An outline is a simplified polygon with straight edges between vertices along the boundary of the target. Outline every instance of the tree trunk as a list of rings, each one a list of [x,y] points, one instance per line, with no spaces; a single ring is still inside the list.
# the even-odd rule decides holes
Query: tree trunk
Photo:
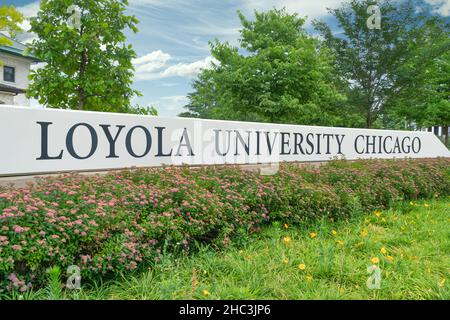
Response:
[[[84,49],[81,54],[80,60],[79,75],[78,98],[78,108],[79,110],[83,110],[85,105],[85,91],[83,82],[87,64],[88,62],[86,49],[84,47]],[[83,36],[84,32],[84,27],[82,24],[80,27],[80,38]],[[82,12],[83,16],[84,12]]]
[[[79,82],[80,82],[78,90],[79,96],[79,103],[78,108],[79,110],[83,110],[85,105],[85,92],[84,87],[82,83],[86,69],[87,59],[86,51],[83,51],[81,55],[81,60],[79,74]]]
[[[369,129],[371,129],[373,124],[372,120],[372,116],[370,112],[370,110],[368,114],[367,113],[366,123],[366,127]]]
[[[84,92],[84,88],[80,87],[79,90],[79,103],[78,108],[79,110],[83,110],[84,108],[85,101]]]

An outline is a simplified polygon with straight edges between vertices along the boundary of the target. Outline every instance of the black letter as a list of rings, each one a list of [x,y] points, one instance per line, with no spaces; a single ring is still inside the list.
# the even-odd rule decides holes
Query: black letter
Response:
[[[330,138],[334,136],[331,134],[325,134],[323,135],[327,140],[326,142],[327,146],[327,150],[326,154],[331,154],[330,147]]]
[[[136,158],[142,158],[146,156],[150,151],[152,143],[152,140],[150,132],[144,127],[142,126],[136,126],[132,128],[131,128],[126,137],[126,147],[129,154]],[[143,154],[139,156],[133,151],[131,141],[132,143],[132,133],[133,133],[135,129],[142,129],[146,136],[146,148]]]
[[[167,128],[163,127],[154,127],[157,129],[158,133],[158,152],[156,156],[157,157],[167,157],[172,155],[172,150],[171,148],[170,153],[166,154],[163,153],[163,130]]]
[[[306,138],[307,144],[311,147],[311,151],[310,152],[306,151],[306,154],[311,155],[314,153],[314,145],[312,139],[314,138],[314,134],[310,133],[306,136]]]
[[[321,134],[317,134],[317,150],[316,154],[319,155],[321,154],[321,144],[320,137],[321,139]]]
[[[392,143],[393,138],[390,136],[388,136],[384,138],[383,145],[383,149],[385,153],[390,154],[392,153],[392,148],[390,152],[389,153],[386,149],[386,142],[388,138],[391,140]]]
[[[41,127],[41,156],[35,160],[51,160],[62,159],[63,154],[63,150],[62,149],[60,153],[58,156],[54,157],[50,157],[48,154],[48,128],[51,123],[52,125],[52,122],[37,122]]]
[[[260,133],[261,133],[260,131],[256,131],[257,137],[257,150],[256,155],[261,155],[260,150]]]
[[[219,129],[215,129],[213,130],[215,133],[215,149],[217,154],[221,156],[226,156],[228,153],[230,149],[231,143],[230,138],[231,140],[231,130],[226,130],[226,131],[228,134],[228,146],[225,148],[223,148],[227,150],[223,153],[220,152],[219,143],[219,133],[223,130]],[[226,145],[226,141],[224,141],[224,145]]]
[[[182,156],[181,153],[181,147],[185,146],[186,147],[188,148],[188,153],[189,151],[190,156],[195,156],[193,152],[189,137],[188,132],[186,128],[184,128],[183,134],[180,140],[180,144],[178,148],[178,150],[176,156]],[[183,140],[186,140],[186,143],[182,144]]]
[[[366,138],[366,154],[373,153],[371,154],[375,154],[376,152],[375,150],[376,136],[371,136],[367,135]],[[370,147],[372,148],[372,152],[369,151]],[[369,140],[373,139],[372,140],[372,141]]]
[[[67,149],[71,156],[75,158],[80,160],[84,160],[90,158],[95,152],[97,148],[98,144],[98,137],[96,132],[94,128],[88,124],[86,123],[80,123],[75,125],[69,130],[69,131],[66,138],[66,143]],[[84,126],[89,130],[91,137],[91,149],[87,156],[83,157],[78,155],[75,150],[73,144],[73,139],[74,131],[80,126]]]
[[[401,153],[400,144],[399,138],[397,136],[395,143],[393,151],[393,153]],[[395,151],[398,150],[397,152]]]
[[[421,144],[422,146],[420,138],[416,137],[415,137],[412,142],[412,148],[413,152],[417,154],[418,153],[419,153],[421,149]],[[415,144],[417,140],[418,144],[418,148],[416,150]]]
[[[302,147],[303,140],[304,138],[302,134],[300,133],[294,133],[294,142],[295,148],[294,155],[298,155],[298,148],[303,156],[305,154]]]
[[[289,155],[291,152],[291,150],[287,151],[285,149],[286,146],[289,147],[289,142],[290,144],[289,137],[290,139],[290,133],[282,132],[281,135],[281,155]],[[287,139],[285,139],[286,135],[289,138]]]
[[[335,136],[338,144],[338,154],[342,154],[342,144],[345,137],[345,135],[342,135],[340,136],[336,134]],[[341,139],[338,138],[342,137],[341,138]]]
[[[100,125],[105,133],[105,134],[110,145],[110,154],[105,158],[119,158],[115,153],[115,146],[118,138],[122,130],[125,126],[121,125],[117,125],[118,130],[114,138],[112,136],[109,130],[110,125]]]
[[[363,135],[359,135],[355,140],[355,151],[359,154],[363,154],[364,152],[364,150],[360,152],[359,153],[358,146],[358,140],[361,138],[365,139],[364,138],[364,136]]]
[[[412,140],[408,137],[404,137],[406,138],[403,138],[402,143],[402,149],[403,153],[409,154],[411,150],[411,145],[408,145],[407,149],[405,146],[405,142],[407,139],[409,143]]]
[[[275,142],[277,137],[279,133],[280,132],[275,132],[275,136],[273,142],[274,143],[270,143],[269,133],[271,133],[268,131],[264,133],[266,134],[266,140],[270,156],[271,154],[272,156],[273,147],[275,146]]]
[[[235,156],[237,156],[239,155],[238,148],[238,143],[239,141],[244,148],[248,156],[250,152],[250,131],[247,131],[247,144],[244,140],[239,131],[235,130],[234,129],[236,136],[236,145]]]

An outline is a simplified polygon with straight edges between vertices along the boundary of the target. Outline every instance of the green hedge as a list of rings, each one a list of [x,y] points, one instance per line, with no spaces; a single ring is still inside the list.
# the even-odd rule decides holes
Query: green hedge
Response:
[[[80,266],[84,282],[146,267],[158,261],[164,252],[177,252],[194,250],[198,242],[211,244],[219,247],[228,245],[234,236],[254,231],[270,221],[280,221],[284,223],[298,223],[324,217],[337,219],[388,207],[397,201],[446,196],[450,194],[450,159],[362,161],[355,162],[335,161],[317,168],[283,164],[278,174],[269,177],[231,167],[208,167],[200,169],[176,168],[125,171],[104,176],[68,175],[39,182],[36,186],[20,189],[0,190],[0,291],[25,291],[34,286],[41,286],[48,267],[59,266],[64,270],[71,265]]]

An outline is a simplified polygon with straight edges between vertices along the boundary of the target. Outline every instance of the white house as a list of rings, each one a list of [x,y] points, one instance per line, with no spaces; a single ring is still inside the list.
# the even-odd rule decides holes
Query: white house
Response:
[[[28,106],[29,102],[25,95],[25,89],[29,86],[29,81],[28,77],[30,72],[31,65],[39,61],[29,53],[26,52],[27,47],[19,42],[12,39],[3,34],[0,33],[0,37],[6,37],[13,43],[10,45],[0,45],[0,105],[2,104]]]

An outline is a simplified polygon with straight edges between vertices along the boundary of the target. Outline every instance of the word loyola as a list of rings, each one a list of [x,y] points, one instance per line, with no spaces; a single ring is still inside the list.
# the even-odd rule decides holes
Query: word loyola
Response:
[[[76,159],[83,160],[91,158],[97,151],[99,143],[99,135],[93,126],[86,123],[78,123],[70,128],[66,135],[66,147],[69,154]],[[125,148],[128,154],[135,158],[142,158],[148,155],[152,148],[152,135],[149,129],[143,126],[135,126],[127,130],[125,141]],[[116,145],[123,130],[127,126],[121,125],[117,125],[114,134],[110,131],[111,125],[101,124],[99,126],[104,133],[105,139],[109,146],[108,154],[105,155],[105,158],[119,158],[116,152]],[[49,134],[48,129],[52,122],[37,122],[41,127],[41,155],[36,160],[48,160],[63,159],[64,150],[61,150],[57,156],[49,156],[48,145]],[[85,155],[80,155],[76,150],[74,143],[74,136],[77,128],[84,128],[88,130],[90,145],[89,152]],[[155,157],[169,157],[173,155],[172,148],[169,153],[164,153],[163,148],[163,133],[166,127],[155,127],[157,134],[158,147]],[[181,157],[181,148],[184,146],[188,148],[190,155],[193,155],[186,127],[181,137],[176,155]],[[132,141],[133,141],[134,133],[140,131],[144,136],[144,152],[135,151]],[[81,141],[83,145],[87,141]]]

